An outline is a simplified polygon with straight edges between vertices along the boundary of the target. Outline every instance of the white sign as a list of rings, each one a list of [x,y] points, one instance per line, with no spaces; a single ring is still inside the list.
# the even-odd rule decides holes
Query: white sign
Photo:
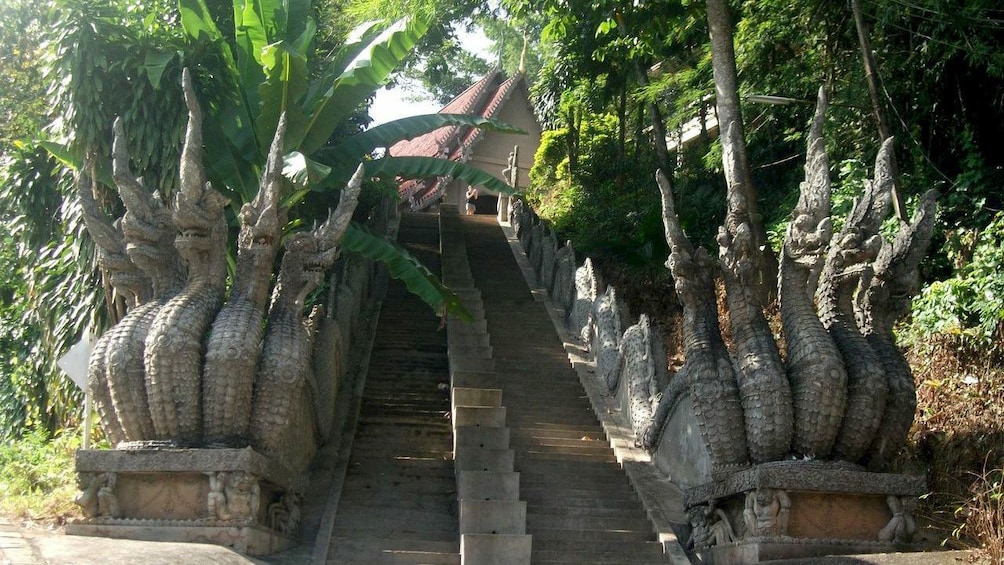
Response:
[[[91,350],[96,339],[88,333],[81,340],[72,346],[67,353],[57,360],[57,364],[82,391],[87,392],[87,371],[89,360]]]

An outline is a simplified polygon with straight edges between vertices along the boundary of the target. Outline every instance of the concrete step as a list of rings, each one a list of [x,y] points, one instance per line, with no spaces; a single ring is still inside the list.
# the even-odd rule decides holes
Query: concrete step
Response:
[[[532,536],[513,534],[466,534],[461,537],[461,556],[463,565],[492,565],[496,564],[511,565],[529,564],[531,560],[531,554]]]
[[[577,544],[554,549],[548,548],[546,540],[535,540],[532,555],[533,563],[565,563],[614,564],[667,563],[661,543],[655,541],[647,542],[581,542]]]
[[[528,532],[533,536],[535,545],[541,541],[549,541],[553,540],[571,543],[602,540],[602,541],[625,542],[653,542],[654,536],[650,531],[626,530],[609,530],[599,531],[588,529],[551,528],[544,524],[537,524],[538,520],[534,518],[534,527],[530,527],[530,517],[528,514]]]
[[[597,532],[635,532],[646,535],[650,541],[654,536],[651,531],[652,526],[646,517],[634,518],[618,517],[567,516],[548,514],[527,511],[527,530],[534,536],[538,530],[562,530],[578,532],[592,531]]]
[[[459,543],[430,541],[402,540],[398,538],[379,538],[361,539],[346,537],[338,537],[333,540],[334,551],[327,562],[342,564],[356,563],[369,565],[378,564],[417,564],[460,565]]]
[[[457,471],[457,494],[458,500],[520,500],[519,485],[519,474],[514,472],[470,471]]]
[[[532,508],[542,505],[553,505],[559,503],[568,508],[582,508],[636,510],[642,507],[633,493],[622,494],[608,498],[597,498],[594,489],[563,491],[556,493],[548,489],[546,494],[541,493],[540,489],[535,488],[531,485],[524,485],[520,492],[521,499],[525,500]]]
[[[397,281],[391,281],[385,296],[366,379],[351,455],[343,482],[326,563],[428,563],[452,565],[460,563],[455,474],[452,458],[452,426],[449,416],[449,366],[446,337],[437,317]],[[406,214],[402,218],[399,241],[434,272],[439,270],[437,217]]]
[[[447,475],[437,478],[424,475],[406,474],[386,474],[382,476],[348,477],[345,482],[346,489],[350,488],[357,492],[388,490],[393,493],[407,493],[418,497],[434,494],[451,499],[457,491],[455,477]]]
[[[403,519],[392,519],[386,522],[387,527],[383,527],[378,523],[372,522],[368,518],[366,522],[347,525],[336,525],[332,539],[349,538],[369,541],[379,544],[383,540],[390,538],[412,541],[453,543],[459,539],[456,527],[435,529],[423,525],[409,524],[402,525]]]

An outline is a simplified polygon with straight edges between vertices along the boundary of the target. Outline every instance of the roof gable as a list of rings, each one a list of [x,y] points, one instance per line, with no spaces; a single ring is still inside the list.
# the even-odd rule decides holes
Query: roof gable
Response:
[[[466,162],[473,151],[474,146],[483,138],[485,131],[465,125],[453,125],[440,128],[409,140],[400,141],[389,148],[388,154],[394,156],[417,156],[445,158],[457,162]],[[443,114],[465,114],[488,118],[496,118],[520,83],[526,81],[522,73],[507,79],[501,70],[494,70],[444,106],[438,113]],[[440,196],[450,179],[437,177],[429,179],[412,179],[401,184],[399,190],[402,197],[411,201],[413,208],[422,209]]]

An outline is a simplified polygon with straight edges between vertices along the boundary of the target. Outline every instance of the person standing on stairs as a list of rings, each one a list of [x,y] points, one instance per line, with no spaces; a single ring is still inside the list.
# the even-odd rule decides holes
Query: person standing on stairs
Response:
[[[473,186],[469,186],[466,192],[466,200],[465,209],[466,215],[474,215],[476,210],[476,201],[479,195],[477,189]]]

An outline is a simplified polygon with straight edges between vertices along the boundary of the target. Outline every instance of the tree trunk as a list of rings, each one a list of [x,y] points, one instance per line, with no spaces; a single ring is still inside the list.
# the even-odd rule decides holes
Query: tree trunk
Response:
[[[732,28],[727,7],[726,0],[707,0],[707,13],[712,49],[712,58],[720,136],[723,152],[723,164],[727,185],[727,199],[729,212],[743,206],[751,227],[754,246],[759,252],[755,258],[757,272],[755,293],[763,307],[776,297],[777,261],[769,245],[764,225],[758,210],[756,190],[753,184],[745,145],[742,116],[738,93],[737,75]]]
[[[567,111],[566,119],[568,128],[568,134],[566,137],[566,145],[569,162],[569,173],[573,178],[577,176],[578,172],[578,125],[576,121],[576,115],[574,109],[570,107]]]
[[[657,164],[658,168],[662,170],[667,177],[671,177],[674,169],[671,165],[666,141],[667,137],[664,120],[660,108],[653,102],[649,101],[645,103],[653,129],[653,140],[655,147]],[[645,69],[637,59],[633,63],[638,82],[640,86],[644,87],[649,85],[648,76]]]
[[[851,5],[860,46],[866,80],[872,105],[872,111],[880,138],[880,143],[892,136],[888,126],[879,96],[880,86],[876,70],[876,65],[868,31],[865,25],[860,0],[851,0]],[[889,158],[893,176],[892,201],[897,218],[902,222],[908,222],[901,196],[901,191],[897,160],[894,154]]]

